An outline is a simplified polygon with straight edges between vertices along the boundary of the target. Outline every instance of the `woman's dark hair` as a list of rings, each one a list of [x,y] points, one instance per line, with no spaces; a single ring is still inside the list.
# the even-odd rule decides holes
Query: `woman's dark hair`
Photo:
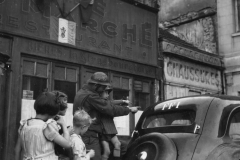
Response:
[[[51,92],[44,92],[38,96],[34,104],[34,109],[35,109],[37,114],[47,114],[52,116],[57,115],[60,109],[60,105],[59,96],[57,93]]]
[[[66,103],[68,96],[64,93],[60,91],[55,91],[57,90],[51,92],[54,92],[52,93],[58,94],[60,106],[60,111],[62,111],[66,109],[67,107],[67,103]]]

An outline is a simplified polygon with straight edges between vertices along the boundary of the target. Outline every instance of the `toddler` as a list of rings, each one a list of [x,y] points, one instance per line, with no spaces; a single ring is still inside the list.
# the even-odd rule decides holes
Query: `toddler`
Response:
[[[87,154],[87,151],[84,142],[83,142],[81,137],[88,129],[92,122],[92,120],[88,113],[83,110],[79,110],[75,112],[73,119],[73,133],[70,138],[73,145],[73,155],[74,155],[73,159],[76,160],[91,160],[89,159],[95,156],[95,154],[94,150],[89,150]]]
[[[113,144],[114,148],[113,155],[115,159],[120,159],[120,152],[121,144],[116,134],[117,134],[117,132],[113,119],[113,117],[105,116],[101,118],[101,120],[103,124],[103,133],[101,136],[101,141],[103,148],[102,160],[108,160],[110,153],[110,149],[109,142]],[[105,99],[108,99],[109,95],[112,90],[111,86],[107,86],[105,90],[100,96]],[[126,104],[130,104],[128,100],[114,100],[112,101],[111,102],[115,105]]]

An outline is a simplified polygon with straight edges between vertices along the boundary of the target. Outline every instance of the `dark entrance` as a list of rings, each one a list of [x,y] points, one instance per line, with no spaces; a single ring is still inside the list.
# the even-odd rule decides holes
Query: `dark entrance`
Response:
[[[5,126],[6,124],[5,122],[6,118],[5,114],[6,108],[6,102],[7,96],[6,98],[7,92],[7,82],[6,84],[8,77],[8,71],[6,65],[7,60],[8,62],[9,56],[4,54],[0,52],[0,159],[3,159],[3,155],[4,145],[5,144],[4,140],[5,136],[4,131],[6,130]]]

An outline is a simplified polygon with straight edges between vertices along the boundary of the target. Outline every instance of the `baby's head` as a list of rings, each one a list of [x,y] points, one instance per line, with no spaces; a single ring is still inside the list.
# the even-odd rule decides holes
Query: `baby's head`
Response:
[[[73,118],[73,122],[74,130],[78,132],[76,133],[81,135],[83,134],[87,131],[90,126],[92,122],[92,120],[89,114],[83,110],[80,110],[76,111]]]
[[[60,110],[58,114],[59,115],[64,116],[66,113],[67,107],[68,109],[67,103],[68,97],[65,93],[58,91],[51,91],[58,96],[58,98],[60,106]]]
[[[101,97],[105,99],[108,99],[110,92],[111,94],[112,88],[109,84],[104,91],[100,94]]]
[[[49,118],[53,117],[57,115],[60,109],[60,107],[58,97],[56,94],[57,93],[51,92],[44,92],[40,94],[37,98],[34,104],[34,109],[35,109],[37,114],[46,115],[50,116],[49,117]]]

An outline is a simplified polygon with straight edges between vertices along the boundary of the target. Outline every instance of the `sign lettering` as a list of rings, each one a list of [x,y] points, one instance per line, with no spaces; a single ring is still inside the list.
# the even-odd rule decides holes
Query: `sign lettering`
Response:
[[[178,109],[180,104],[180,102],[174,102],[172,103],[165,103],[163,107],[162,106],[162,110],[169,109],[169,110],[173,108]],[[159,108],[160,106],[157,105],[155,108],[155,110]]]
[[[81,24],[81,18],[77,11],[78,8],[72,12],[68,18],[77,23],[76,32],[76,48],[85,49],[96,52],[136,61],[151,65],[157,65],[157,42],[154,40],[157,39],[157,14],[140,8],[125,2],[117,3],[121,0],[95,0],[92,8],[93,12],[90,21],[86,24]],[[34,0],[5,1],[1,0],[0,3],[0,7],[12,8],[9,10],[0,10],[0,30],[2,29],[10,32],[14,34],[19,34],[28,36],[43,40],[51,40],[49,30],[51,24],[49,16],[58,16],[60,13],[59,9],[53,1],[46,4],[45,8],[43,13],[39,12]],[[66,14],[80,2],[77,0],[70,0],[65,2]],[[51,10],[51,15],[50,14],[49,10]],[[54,42],[58,43],[57,40]]]
[[[211,89],[218,90],[221,88],[220,71],[217,70],[212,68],[199,65],[186,62],[179,60],[173,58],[165,57],[164,62],[164,71],[166,78],[168,82],[173,82],[187,85],[191,85],[201,87],[208,89]]]

